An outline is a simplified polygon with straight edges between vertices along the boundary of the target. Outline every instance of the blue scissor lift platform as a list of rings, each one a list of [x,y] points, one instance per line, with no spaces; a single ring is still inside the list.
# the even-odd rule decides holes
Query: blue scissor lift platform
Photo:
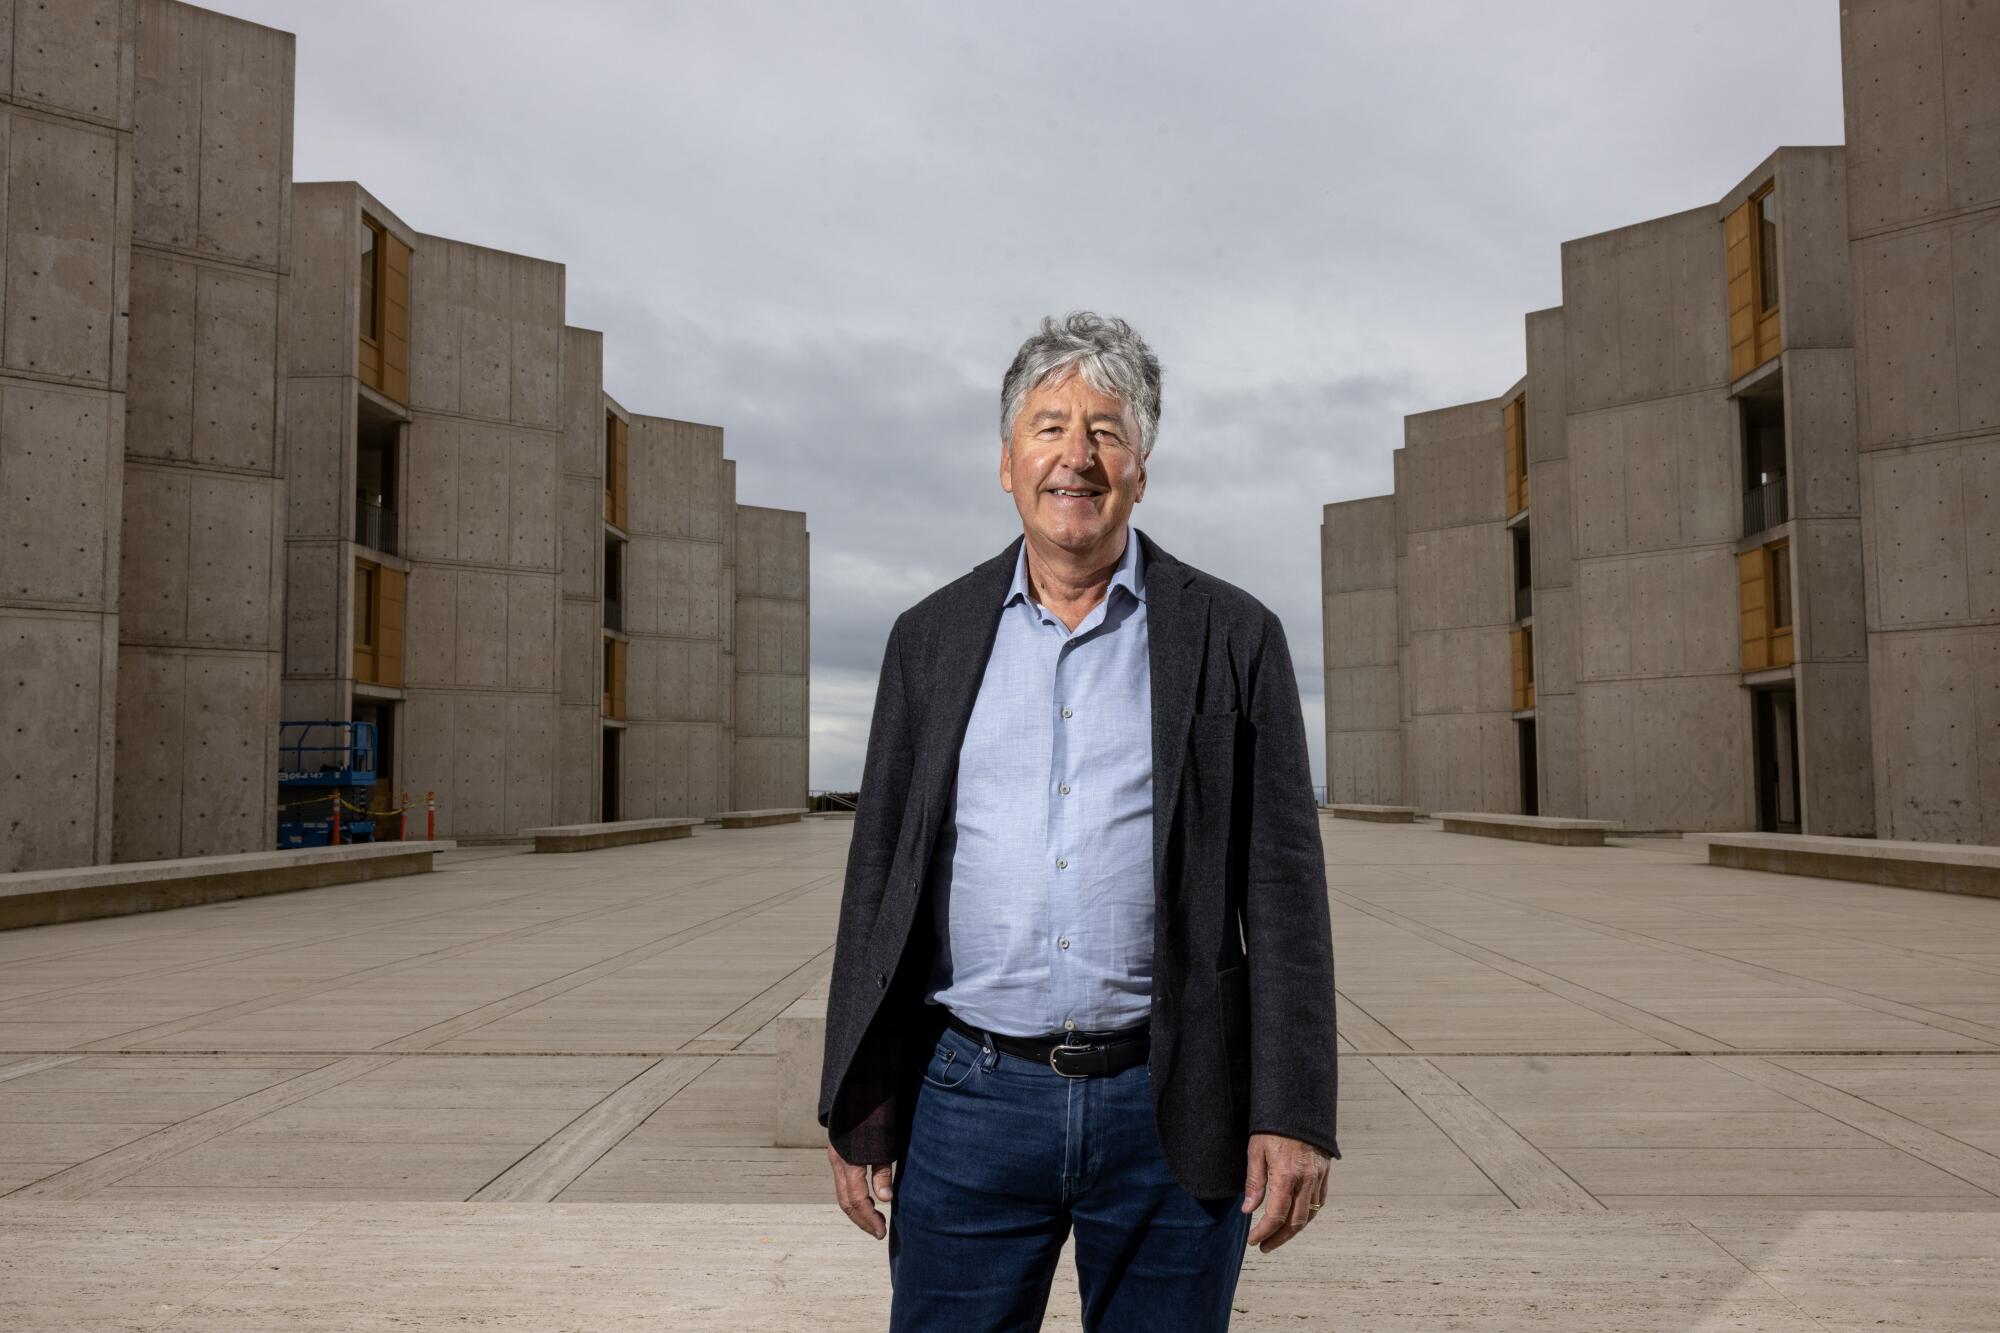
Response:
[[[341,843],[373,842],[376,833],[370,798],[377,779],[377,737],[374,723],[339,720],[298,720],[280,722],[278,847],[285,848],[328,846],[333,841],[333,806],[337,800],[345,805],[339,824]]]

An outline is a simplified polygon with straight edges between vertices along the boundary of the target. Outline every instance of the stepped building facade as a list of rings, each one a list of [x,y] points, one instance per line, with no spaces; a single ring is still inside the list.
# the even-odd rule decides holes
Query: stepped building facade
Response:
[[[74,0],[0,12],[13,55],[0,96],[9,148],[0,353],[0,581],[0,872],[258,850],[275,845],[281,722],[367,720],[379,735],[377,807],[434,790],[440,837],[505,837],[538,825],[806,804],[809,543],[803,513],[739,505],[721,429],[628,411],[605,392],[602,334],[566,324],[563,265],[418,232],[359,184],[292,181],[292,36],[170,0]]]
[[[1846,145],[1779,149],[1712,203],[1562,245],[1562,304],[1525,316],[1523,378],[1492,398],[1407,417],[1391,494],[1326,505],[1322,529],[1329,800],[1621,820],[1629,830],[1764,830],[1998,844],[2000,840],[2000,256],[2000,32],[2000,12],[1947,0],[1842,5]]]

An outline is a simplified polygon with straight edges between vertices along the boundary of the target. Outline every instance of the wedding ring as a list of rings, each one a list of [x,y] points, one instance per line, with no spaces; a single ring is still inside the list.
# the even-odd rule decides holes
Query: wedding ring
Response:
[[[1321,1209],[1324,1205],[1319,1203],[1309,1205],[1309,1212],[1315,1213]]]

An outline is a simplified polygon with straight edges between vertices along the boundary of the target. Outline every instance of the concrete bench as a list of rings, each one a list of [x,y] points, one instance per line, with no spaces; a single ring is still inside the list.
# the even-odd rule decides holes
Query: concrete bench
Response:
[[[369,843],[0,874],[0,930],[153,911],[275,893],[430,872],[436,852],[452,850],[455,842],[442,840]]]
[[[2000,847],[1980,845],[1793,834],[1688,832],[1682,835],[1685,841],[1708,843],[1710,865],[1863,882],[1889,886],[2000,898]]]
[[[1415,807],[1345,803],[1338,803],[1323,807],[1339,818],[1392,823],[1413,823],[1417,814]]]
[[[830,982],[824,979],[786,1009],[775,1022],[777,1093],[773,1145],[780,1147],[825,1147],[827,1132],[817,1121],[817,1106],[821,1079],[827,1006]]]
[[[1605,833],[1621,831],[1623,823],[1616,821],[1476,812],[1437,812],[1432,817],[1442,822],[1444,832],[1470,834],[1565,846],[1602,846]]]
[[[687,837],[704,821],[698,818],[660,818],[548,827],[522,830],[522,835],[533,839],[534,850],[539,853],[561,853],[580,852],[637,843]]]
[[[807,808],[801,807],[722,812],[712,817],[725,829],[741,829],[801,821],[808,812]]]

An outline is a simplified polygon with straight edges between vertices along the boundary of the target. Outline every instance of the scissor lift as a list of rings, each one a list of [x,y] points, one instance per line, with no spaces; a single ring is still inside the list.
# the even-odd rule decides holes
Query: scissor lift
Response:
[[[377,737],[374,723],[339,720],[304,720],[280,722],[280,813],[277,842],[281,849],[332,845],[337,840],[342,843],[374,842],[376,830],[371,798],[377,779]]]

